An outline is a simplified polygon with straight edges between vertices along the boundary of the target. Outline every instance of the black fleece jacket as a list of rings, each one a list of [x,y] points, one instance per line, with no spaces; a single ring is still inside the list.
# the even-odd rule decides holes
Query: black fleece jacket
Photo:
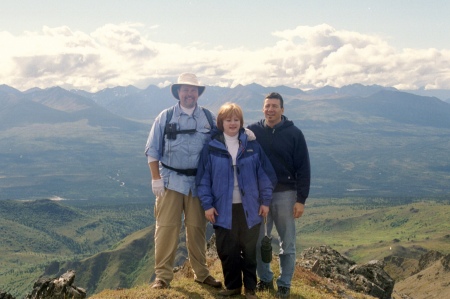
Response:
[[[303,134],[301,130],[295,126],[293,122],[289,120],[283,115],[280,123],[271,128],[265,124],[265,120],[261,120],[248,126],[248,128],[254,132],[257,141],[262,147],[269,159],[277,175],[278,182],[274,192],[293,190],[297,190],[297,202],[304,204],[309,194],[311,172],[309,154],[306,142]]]

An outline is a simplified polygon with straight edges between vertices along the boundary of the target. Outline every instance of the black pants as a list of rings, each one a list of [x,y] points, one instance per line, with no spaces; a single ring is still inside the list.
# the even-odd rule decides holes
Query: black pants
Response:
[[[215,226],[216,244],[218,255],[221,260],[226,289],[234,289],[241,288],[243,283],[246,289],[251,290],[255,290],[257,281],[256,272],[256,246],[260,229],[260,223],[249,229],[247,223],[244,211],[242,204],[233,204],[232,211],[232,229],[230,230],[221,227]]]

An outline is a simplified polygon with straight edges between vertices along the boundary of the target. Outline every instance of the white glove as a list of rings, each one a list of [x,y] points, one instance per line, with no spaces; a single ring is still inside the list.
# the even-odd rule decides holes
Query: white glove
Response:
[[[162,178],[161,179],[153,180],[152,181],[152,190],[155,196],[158,197],[163,197],[165,192],[164,181]]]
[[[248,137],[248,141],[251,141],[256,140],[256,137],[254,133],[252,132],[254,131],[252,131],[247,128],[245,128],[245,133]]]

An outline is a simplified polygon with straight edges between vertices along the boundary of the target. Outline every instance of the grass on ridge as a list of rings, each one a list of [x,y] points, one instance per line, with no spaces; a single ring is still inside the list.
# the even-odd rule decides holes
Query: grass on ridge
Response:
[[[189,263],[185,263],[187,264],[176,273],[169,289],[159,290],[155,290],[151,289],[151,284],[143,284],[130,289],[110,290],[105,290],[88,298],[90,299],[164,299],[168,298],[185,299],[200,299],[225,298],[218,295],[218,289],[202,285],[194,282],[194,278]],[[343,298],[344,293],[349,298],[359,299],[374,298],[374,297],[354,292],[347,289],[342,285],[331,282],[327,279],[320,277],[306,269],[300,267],[296,267],[291,289],[291,298],[302,299],[320,299]],[[223,282],[223,275],[220,260],[211,258],[208,262],[211,275]],[[276,291],[270,292],[257,292],[258,298],[263,299],[275,298]],[[274,258],[272,262],[272,268],[276,277],[279,273],[278,258]],[[229,298],[245,298],[244,292],[238,296],[234,296]]]

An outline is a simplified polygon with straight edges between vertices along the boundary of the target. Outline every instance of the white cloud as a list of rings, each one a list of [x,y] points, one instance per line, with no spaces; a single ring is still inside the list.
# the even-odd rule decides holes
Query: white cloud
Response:
[[[376,84],[401,88],[450,88],[450,50],[424,49],[396,49],[381,37],[336,29],[326,24],[310,27],[304,26],[271,33],[279,39],[273,46],[252,50],[243,47],[230,49],[219,46],[211,46],[194,42],[186,47],[173,43],[159,43],[148,38],[140,31],[145,26],[141,24],[124,23],[104,25],[91,33],[73,31],[66,26],[54,28],[45,27],[39,32],[29,32],[16,36],[4,31],[0,33],[0,43],[8,47],[0,47],[0,82],[22,90],[34,87],[44,88],[57,85],[67,88],[74,88],[95,91],[108,87],[131,84],[143,88],[151,84],[166,86],[182,72],[188,71],[196,73],[203,83],[210,85],[227,86],[256,83],[266,86],[286,85],[304,89],[328,85],[339,86],[355,83]],[[150,30],[159,30],[156,24]]]

